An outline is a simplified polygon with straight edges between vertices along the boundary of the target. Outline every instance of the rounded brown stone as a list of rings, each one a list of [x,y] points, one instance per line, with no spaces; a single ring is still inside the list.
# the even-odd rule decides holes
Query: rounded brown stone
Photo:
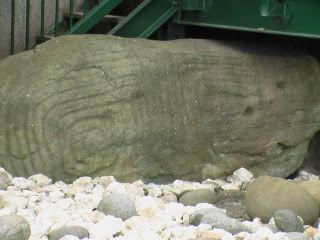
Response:
[[[245,203],[248,215],[253,218],[258,216],[263,222],[267,222],[274,214],[279,209],[283,209],[283,208],[291,210],[303,219],[305,224],[313,224],[319,216],[319,208],[318,203],[304,188],[293,182],[276,177],[263,176],[258,178],[249,185],[245,197]]]

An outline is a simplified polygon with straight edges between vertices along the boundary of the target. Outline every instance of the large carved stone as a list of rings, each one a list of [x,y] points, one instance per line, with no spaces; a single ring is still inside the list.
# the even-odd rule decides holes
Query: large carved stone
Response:
[[[319,63],[310,56],[287,49],[251,45],[246,47],[234,44],[204,40],[182,40],[161,42],[101,36],[68,36],[54,39],[30,51],[10,57],[0,63],[0,165],[16,176],[26,176],[41,172],[53,178],[68,181],[83,175],[97,176],[102,175],[112,175],[125,182],[140,178],[150,181],[165,180],[176,178],[197,180],[225,175],[241,167],[246,167],[257,175],[265,174],[285,177],[293,173],[303,162],[311,137],[320,129],[320,78]]]

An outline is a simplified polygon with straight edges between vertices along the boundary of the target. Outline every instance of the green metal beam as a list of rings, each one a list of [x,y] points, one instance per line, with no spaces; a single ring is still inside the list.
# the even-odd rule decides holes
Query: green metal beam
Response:
[[[127,37],[132,37],[147,38],[153,34],[157,30],[167,21],[178,12],[179,9],[178,2],[170,0],[145,0],[130,14],[117,26],[108,33],[113,34],[118,36]]]
[[[82,34],[87,32],[95,26],[103,17],[111,12],[116,6],[120,4],[123,0],[103,0],[90,11],[86,14],[86,16],[75,24],[70,30],[67,34]]]
[[[265,33],[306,37],[315,38],[320,38],[320,16],[319,12],[320,6],[320,0],[299,1],[293,0],[245,0],[247,1],[231,0],[218,1],[210,0],[201,0],[207,1],[206,8],[202,11],[186,11],[187,9],[180,8],[180,14],[175,22],[186,25],[203,26],[208,27],[246,31]],[[192,6],[195,4],[189,4],[185,3],[185,6]],[[196,1],[194,0],[181,0],[184,1]]]

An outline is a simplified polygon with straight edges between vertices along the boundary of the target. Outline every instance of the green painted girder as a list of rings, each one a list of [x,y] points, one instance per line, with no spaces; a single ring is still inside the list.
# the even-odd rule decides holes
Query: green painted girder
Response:
[[[91,29],[108,14],[117,6],[124,0],[102,0],[100,3],[95,6],[92,10],[87,13],[85,17],[77,22],[70,30],[67,34],[82,34],[87,32]]]
[[[121,22],[110,31],[109,34],[125,37],[148,38],[166,22],[173,16],[178,12],[179,8],[178,2],[171,0],[145,0],[135,9]]]
[[[315,38],[320,38],[320,0],[309,0],[305,1],[301,0],[246,0],[242,1],[236,0],[179,0],[183,2],[180,7],[178,16],[175,20],[179,24],[189,25],[210,27],[248,31],[274,34],[306,37]],[[194,6],[194,9],[189,9]]]

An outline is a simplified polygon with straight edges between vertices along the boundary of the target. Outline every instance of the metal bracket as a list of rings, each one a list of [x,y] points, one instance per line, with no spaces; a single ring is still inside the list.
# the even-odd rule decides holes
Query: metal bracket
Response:
[[[292,16],[292,15],[290,11],[288,2],[285,0],[262,0],[261,10],[260,15],[263,17],[271,18],[277,21],[278,25],[280,24],[283,27],[287,26]]]
[[[205,12],[208,8],[212,7],[213,0],[181,0],[181,10],[188,11],[201,11]]]

